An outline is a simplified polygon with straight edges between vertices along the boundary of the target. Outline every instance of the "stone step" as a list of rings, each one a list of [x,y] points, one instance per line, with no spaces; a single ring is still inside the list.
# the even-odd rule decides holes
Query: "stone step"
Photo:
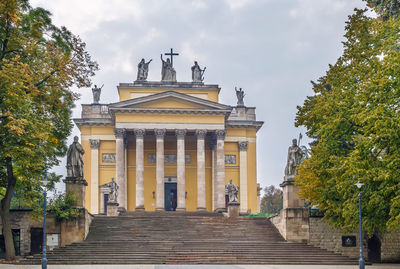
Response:
[[[48,253],[49,264],[355,264],[358,262],[338,254],[300,243],[289,243],[285,241],[273,225],[265,219],[246,218],[242,217],[235,220],[225,219],[221,214],[206,212],[126,212],[121,216],[115,217],[95,216],[85,241],[56,249]],[[36,255],[21,262],[24,264],[39,264],[41,259],[40,255]]]

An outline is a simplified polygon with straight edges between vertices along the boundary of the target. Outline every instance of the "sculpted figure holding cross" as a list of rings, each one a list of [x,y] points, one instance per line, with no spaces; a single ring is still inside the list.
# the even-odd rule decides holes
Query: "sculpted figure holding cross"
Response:
[[[162,67],[162,81],[176,81],[176,72],[173,67],[171,63],[169,58],[168,57],[166,61],[163,60],[161,53]]]

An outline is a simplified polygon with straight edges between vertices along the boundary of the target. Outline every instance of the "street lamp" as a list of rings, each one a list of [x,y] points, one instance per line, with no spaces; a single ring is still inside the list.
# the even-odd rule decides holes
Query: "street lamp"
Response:
[[[44,174],[43,187],[44,205],[44,210],[43,229],[43,244],[42,249],[43,247],[42,256],[42,269],[47,269],[47,258],[46,254],[47,250],[46,245],[46,219],[47,201],[47,191],[46,186],[47,186],[49,182],[47,179],[47,172],[46,170]]]
[[[363,253],[363,249],[362,230],[362,216],[361,197],[361,189],[364,184],[359,181],[356,183],[355,184],[359,190],[358,199],[359,197],[359,222],[360,244],[360,251],[359,268],[361,269],[365,269],[365,263]]]

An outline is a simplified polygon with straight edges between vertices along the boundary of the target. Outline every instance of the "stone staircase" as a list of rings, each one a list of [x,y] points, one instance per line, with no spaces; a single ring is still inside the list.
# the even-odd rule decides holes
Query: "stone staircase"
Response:
[[[88,235],[85,241],[56,249],[48,253],[48,260],[50,264],[333,264],[338,265],[357,264],[357,261],[337,254],[301,243],[289,243],[284,240],[274,226],[268,220],[256,218],[240,218],[233,221],[215,213],[149,212],[128,212],[123,216],[115,217],[95,216]],[[40,264],[40,254],[23,260],[22,264]]]

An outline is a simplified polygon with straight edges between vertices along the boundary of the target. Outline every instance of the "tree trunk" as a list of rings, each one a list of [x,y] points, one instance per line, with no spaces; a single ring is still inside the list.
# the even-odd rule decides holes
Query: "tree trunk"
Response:
[[[6,260],[15,260],[15,251],[13,238],[12,234],[10,214],[10,206],[11,200],[16,182],[16,180],[13,174],[12,160],[11,157],[6,157],[6,161],[7,175],[8,181],[6,193],[3,199],[1,200],[0,213],[2,221],[4,241],[5,243],[6,257],[5,255]]]

